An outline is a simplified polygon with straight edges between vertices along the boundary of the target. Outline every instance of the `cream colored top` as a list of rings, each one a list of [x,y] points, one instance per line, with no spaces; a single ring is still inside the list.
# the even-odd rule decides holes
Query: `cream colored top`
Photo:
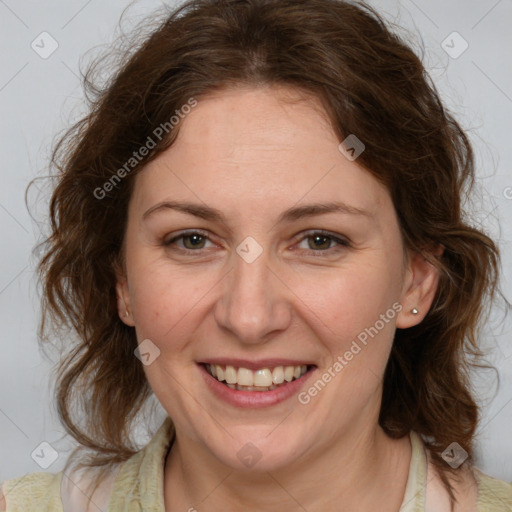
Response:
[[[8,512],[140,512],[165,512],[163,488],[164,466],[166,453],[175,436],[170,418],[168,417],[148,444],[136,454],[117,467],[116,471],[102,481],[100,486],[90,500],[84,491],[87,480],[84,474],[73,473],[69,476],[62,473],[31,473],[20,477],[5,481],[1,488],[4,495]],[[420,436],[414,432],[410,432],[412,454],[404,498],[399,512],[448,512],[442,488],[432,484],[432,478],[427,479],[428,455]],[[475,512],[512,512],[512,484],[489,477],[475,468],[474,472],[478,485],[478,495]]]

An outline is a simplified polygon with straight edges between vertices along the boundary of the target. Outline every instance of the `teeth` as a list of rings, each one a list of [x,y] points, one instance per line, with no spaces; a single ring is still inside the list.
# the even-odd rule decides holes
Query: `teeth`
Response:
[[[228,384],[236,384],[237,382],[237,374],[236,369],[232,366],[227,365],[225,371],[225,379]]]
[[[272,385],[272,374],[270,370],[266,368],[265,369],[257,370],[254,374],[254,386],[265,387]]]
[[[272,373],[272,382],[275,384],[282,384],[284,381],[284,370],[282,366],[275,367]]]
[[[253,373],[251,370],[244,368],[239,368],[238,371],[238,375],[237,384],[247,386],[253,386],[254,384],[254,380]]]
[[[307,372],[307,365],[289,366],[278,366],[272,369],[266,368],[259,369],[255,371],[242,367],[236,368],[230,365],[223,366],[217,365],[207,365],[207,369],[211,375],[221,382],[225,381],[228,386],[232,389],[251,391],[271,390],[286,382],[290,382],[295,379],[297,379]]]

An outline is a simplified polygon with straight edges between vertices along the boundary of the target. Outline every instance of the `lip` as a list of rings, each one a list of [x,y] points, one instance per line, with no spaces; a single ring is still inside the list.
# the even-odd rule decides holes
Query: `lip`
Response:
[[[260,408],[267,407],[281,403],[298,393],[316,371],[316,366],[312,367],[303,375],[299,378],[270,391],[241,391],[230,388],[209,374],[204,364],[197,364],[205,381],[205,382],[214,395],[221,400],[233,406],[241,408]],[[222,362],[214,362],[213,358],[206,364],[230,364],[234,366],[240,366],[252,369],[257,369],[271,366],[298,366],[300,363],[293,363],[289,361],[283,364],[280,360],[274,360],[279,362],[270,364],[270,360],[266,360],[266,365],[261,366],[262,361],[254,362],[250,365],[254,368],[249,368],[248,362],[242,362],[232,359],[222,359]]]

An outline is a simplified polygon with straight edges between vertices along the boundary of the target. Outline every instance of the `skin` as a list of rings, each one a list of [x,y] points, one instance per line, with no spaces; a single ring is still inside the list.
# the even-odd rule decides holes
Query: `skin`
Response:
[[[421,322],[431,305],[438,282],[437,270],[417,254],[405,252],[396,215],[388,190],[355,161],[349,161],[338,149],[339,143],[318,100],[282,87],[227,89],[201,99],[181,125],[177,141],[138,174],[130,203],[125,238],[126,263],[117,284],[119,314],[124,323],[135,327],[138,340],[150,339],[161,353],[144,371],[156,396],[176,425],[176,439],[165,463],[164,490],[166,510],[217,510],[398,511],[407,481],[411,450],[408,437],[392,441],[378,425],[383,376],[396,327],[406,328]],[[398,302],[403,308],[320,393],[304,406],[294,397],[271,407],[241,410],[216,398],[207,387],[195,362],[220,356],[254,359],[282,357],[315,362],[319,378],[362,332],[376,321]],[[368,215],[335,212],[286,222],[277,222],[279,215],[290,207],[337,201],[367,211]],[[224,222],[206,220],[171,209],[161,209],[143,219],[144,212],[162,201],[189,201],[221,210]],[[264,250],[254,262],[248,263],[235,252],[238,245],[250,235]],[[183,243],[192,248],[191,240],[179,239],[167,247],[163,244],[189,229],[205,231],[208,238],[185,255]],[[244,467],[236,453],[249,441],[257,447],[263,457],[251,468]],[[348,247],[329,240],[317,250],[310,230],[321,229],[349,241]]]

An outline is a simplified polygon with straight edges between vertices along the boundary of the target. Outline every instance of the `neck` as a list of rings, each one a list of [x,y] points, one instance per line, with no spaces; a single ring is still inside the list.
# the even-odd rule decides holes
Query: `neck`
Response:
[[[376,425],[364,431],[345,433],[315,452],[290,466],[275,471],[238,471],[228,467],[206,452],[204,447],[177,432],[176,438],[167,458],[165,468],[164,487],[166,511],[187,510],[204,507],[209,510],[232,510],[281,512],[285,510],[305,510],[309,512],[372,511],[395,512],[399,510],[405,490],[411,455],[411,447],[408,436],[398,440],[391,439]]]

